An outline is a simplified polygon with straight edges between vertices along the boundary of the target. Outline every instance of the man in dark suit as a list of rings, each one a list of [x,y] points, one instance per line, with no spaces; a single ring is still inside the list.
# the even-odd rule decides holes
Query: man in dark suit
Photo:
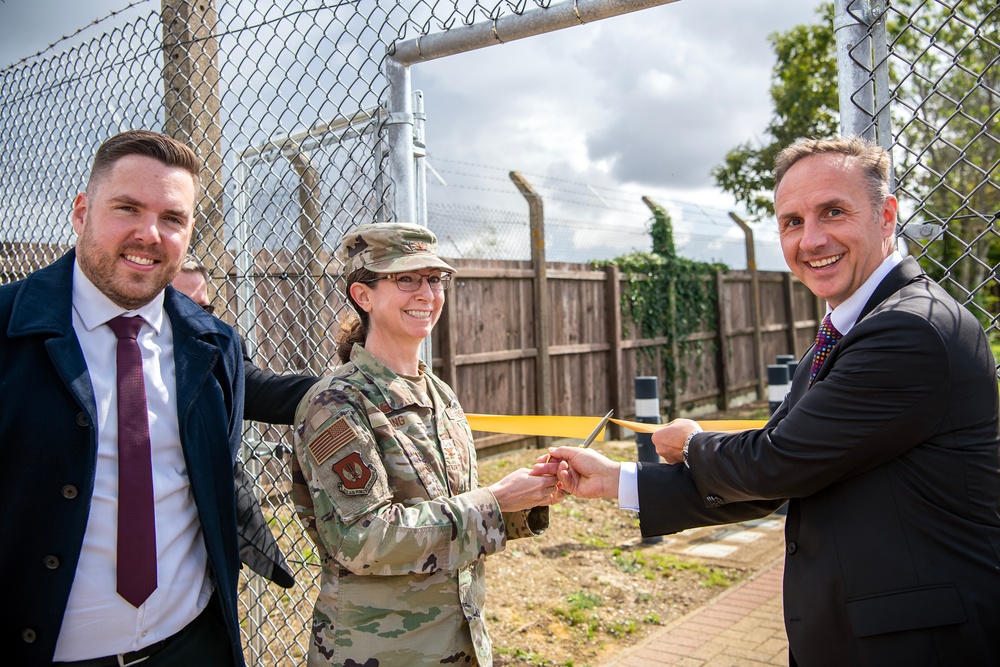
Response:
[[[552,453],[561,463],[535,466],[537,475],[557,472],[566,491],[585,497],[618,497],[621,506],[638,510],[644,537],[765,516],[787,500],[784,611],[792,665],[1000,665],[1000,425],[995,364],[980,322],[923,273],[912,258],[903,259],[894,249],[897,201],[889,192],[890,157],[883,149],[855,138],[801,141],[782,151],[776,162],[775,208],[784,256],[793,273],[830,307],[826,335],[799,363],[790,394],[764,428],[735,434],[703,433],[694,421],[679,418],[653,435],[653,443],[667,464],[615,464],[588,450],[561,447]]]
[[[281,586],[287,588],[294,584],[293,577],[262,513],[253,482],[247,474],[242,462],[237,461],[235,472],[237,496],[237,516],[241,561],[255,572]],[[239,337],[244,361],[245,387],[244,419],[271,424],[291,425],[294,421],[295,410],[300,400],[319,378],[311,375],[289,374],[278,374],[257,367],[250,358],[244,340]],[[208,295],[208,271],[197,257],[189,253],[171,284],[211,315],[216,311]]]
[[[243,666],[237,610],[238,555],[233,465],[242,430],[243,368],[236,332],[167,286],[180,267],[191,239],[201,164],[191,149],[164,135],[140,130],[121,133],[103,143],[95,157],[86,191],[75,199],[71,218],[78,237],[75,250],[20,282],[0,287],[0,438],[7,454],[1,473],[0,569],[8,573],[0,618],[4,659],[19,666],[66,664],[84,667],[141,663],[146,667]]]

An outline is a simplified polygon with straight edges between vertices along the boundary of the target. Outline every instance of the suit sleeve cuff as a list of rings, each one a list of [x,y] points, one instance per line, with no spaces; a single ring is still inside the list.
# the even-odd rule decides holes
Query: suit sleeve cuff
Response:
[[[620,468],[618,495],[619,508],[624,510],[639,511],[638,487],[637,482],[637,464],[633,462],[622,462]]]

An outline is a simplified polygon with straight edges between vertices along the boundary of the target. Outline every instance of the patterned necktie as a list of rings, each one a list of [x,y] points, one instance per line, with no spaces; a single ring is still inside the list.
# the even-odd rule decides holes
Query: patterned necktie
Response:
[[[118,530],[117,543],[117,593],[136,608],[143,604],[157,587],[155,526],[154,519],[152,472],[148,420],[141,354],[136,338],[144,322],[142,318],[118,316],[107,322],[118,338],[117,351],[118,458],[119,464]]]
[[[821,326],[818,331],[815,343],[812,363],[810,371],[809,384],[811,386],[816,376],[833,347],[841,340],[842,334],[833,326],[829,313],[823,321]]]

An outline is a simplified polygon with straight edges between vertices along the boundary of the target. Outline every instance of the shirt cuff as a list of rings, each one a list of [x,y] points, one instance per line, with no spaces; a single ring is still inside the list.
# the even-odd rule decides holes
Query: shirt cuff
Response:
[[[639,503],[637,483],[637,464],[634,462],[622,462],[620,468],[618,501],[620,509],[639,512]]]

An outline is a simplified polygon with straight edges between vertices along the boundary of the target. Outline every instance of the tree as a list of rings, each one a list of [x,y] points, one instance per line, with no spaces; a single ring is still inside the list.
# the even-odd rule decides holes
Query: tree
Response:
[[[772,171],[774,159],[780,150],[797,139],[807,137],[829,136],[837,132],[839,116],[836,49],[833,28],[833,3],[825,3],[816,10],[821,22],[815,25],[799,25],[784,33],[774,33],[768,37],[777,58],[772,74],[770,93],[774,106],[774,116],[765,131],[765,142],[758,148],[751,142],[744,143],[727,153],[724,164],[713,169],[712,174],[718,186],[744,204],[755,221],[774,214],[772,194],[774,185]]]
[[[924,269],[963,303],[972,304],[985,323],[1000,326],[997,314],[1000,292],[996,277],[1000,252],[1000,82],[1000,7],[995,0],[895,0],[887,4],[886,27],[891,54],[889,59],[896,193],[901,202],[902,222],[940,224],[941,234],[913,249]],[[771,167],[776,153],[799,137],[832,135],[838,132],[836,48],[833,26],[833,5],[825,4],[819,10],[820,24],[797,26],[788,32],[769,37],[777,55],[771,91],[775,115],[766,130],[767,143],[758,149],[748,142],[729,151],[723,164],[712,171],[718,185],[739,200],[757,220],[773,214]]]

